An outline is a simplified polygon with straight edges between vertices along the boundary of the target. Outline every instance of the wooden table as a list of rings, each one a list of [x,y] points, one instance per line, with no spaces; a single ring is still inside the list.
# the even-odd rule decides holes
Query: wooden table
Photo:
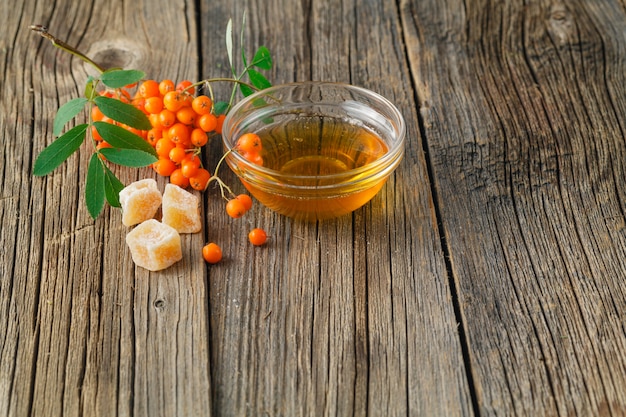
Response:
[[[492,416],[626,416],[626,3],[622,0],[520,1],[245,0],[45,2],[6,0],[0,4],[1,143],[0,164],[0,416]],[[275,84],[297,80],[327,80],[347,82],[374,90],[392,100],[406,117],[408,136],[405,159],[381,192],[368,205],[341,219],[308,224],[281,217],[260,206],[241,220],[229,219],[218,191],[210,188],[203,199],[204,231],[183,237],[184,260],[164,272],[152,273],[133,266],[119,210],[107,208],[94,222],[83,204],[85,171],[91,150],[86,146],[52,174],[43,178],[31,176],[35,156],[53,139],[52,122],[57,106],[82,94],[89,67],[29,31],[29,25],[39,23],[105,65],[141,69],[154,79],[196,80],[229,74],[224,34],[228,18],[233,18],[236,42],[246,10],[245,43],[251,50],[265,44],[276,62],[268,77]],[[214,267],[203,263],[199,249],[208,239],[221,243],[226,258]],[[253,249],[244,238],[252,226],[264,227],[272,236],[268,246]],[[125,183],[155,174],[149,169],[115,171]],[[214,167],[222,149],[218,141],[210,144],[204,162]],[[224,179],[243,192],[232,173],[224,171]]]

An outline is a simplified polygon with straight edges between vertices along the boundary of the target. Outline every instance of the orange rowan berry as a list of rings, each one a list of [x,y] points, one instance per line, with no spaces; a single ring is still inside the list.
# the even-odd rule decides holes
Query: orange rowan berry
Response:
[[[163,104],[165,108],[170,111],[175,113],[183,107],[183,103],[184,99],[183,94],[177,91],[168,91],[163,97]]]
[[[157,154],[161,157],[167,157],[169,160],[169,154],[171,150],[175,148],[176,145],[170,140],[166,138],[162,138],[158,139],[155,145],[155,149]]]
[[[157,161],[153,163],[153,168],[158,175],[165,176],[170,176],[177,168],[176,164],[168,158],[164,157],[160,157]]]
[[[250,196],[246,194],[241,194],[235,197],[235,198],[240,201],[243,205],[246,211],[248,211],[252,208],[253,202]]]
[[[154,80],[147,80],[142,82],[140,86],[138,91],[140,96],[144,98],[155,97],[160,94],[159,89],[159,83]]]
[[[103,140],[103,139],[97,130],[95,126],[92,125],[91,128],[92,137],[94,140],[99,142]]]
[[[181,123],[174,123],[168,130],[169,139],[173,142],[177,144],[185,145],[189,143],[190,139],[190,132],[189,128],[185,125]]]
[[[245,214],[246,210],[244,204],[240,201],[236,199],[230,199],[226,205],[226,211],[229,216],[233,218],[239,218],[243,216]]]
[[[153,128],[162,128],[162,126],[159,119],[160,115],[160,113],[156,114],[148,114],[148,118]]]
[[[256,152],[257,153],[261,151],[262,147],[260,138],[257,134],[253,133],[247,133],[238,138],[236,145],[236,149],[241,152],[251,154]]]
[[[217,116],[217,124],[215,130],[218,134],[222,134],[222,130],[224,121],[227,115],[221,114]]]
[[[176,87],[176,91],[183,92],[181,91],[186,91],[187,93],[192,94],[196,91],[194,87],[189,87],[192,85],[191,81],[187,80],[182,80],[184,81],[179,82]]]
[[[159,84],[159,91],[161,96],[164,96],[167,92],[176,90],[175,89],[175,85],[173,81],[168,79],[164,79],[166,80],[162,80]]]
[[[190,107],[189,106],[185,106],[176,112],[176,116],[178,121],[186,125],[193,125],[195,122],[197,117],[197,113]]]
[[[202,248],[202,253],[203,257],[206,262],[211,264],[215,264],[221,261],[223,255],[221,248],[217,244],[213,243],[209,243]]]
[[[97,106],[93,106],[91,111],[92,121],[102,121],[103,117],[104,119],[104,115],[101,111]]]
[[[168,155],[169,159],[178,164],[179,164],[184,160],[187,155],[185,148],[177,146],[175,146],[169,151]],[[174,142],[169,141],[172,143]]]
[[[158,142],[162,137],[162,129],[158,128],[152,128],[147,132],[146,137],[147,141],[154,146],[156,146]]]
[[[192,130],[190,137],[190,141],[193,146],[200,147],[204,146],[207,142],[208,141],[208,137],[206,132],[200,128],[196,128]]]
[[[161,97],[157,96],[153,97],[150,97],[146,99],[145,98],[144,107],[145,111],[150,114],[156,114],[162,111],[163,109],[163,101]]]
[[[199,95],[193,99],[192,103],[192,107],[195,112],[199,115],[205,115],[210,113],[212,108],[212,102],[211,98],[205,95]]]
[[[190,186],[194,189],[201,191],[205,190],[209,180],[211,176],[210,175],[209,171],[203,168],[199,168],[194,176],[189,178]]]
[[[263,229],[259,228],[254,228],[249,232],[248,237],[250,242],[255,246],[260,246],[266,243],[267,239],[267,235],[265,231]]]
[[[190,178],[196,175],[196,174],[200,168],[201,164],[200,158],[197,155],[191,154],[186,156],[180,164],[182,173],[186,178]]]
[[[175,123],[176,119],[175,113],[167,109],[163,109],[159,114],[158,118],[160,126],[164,128],[168,128],[170,127]]]
[[[205,132],[211,132],[215,130],[217,126],[218,122],[216,116],[211,113],[207,113],[209,114],[204,114],[198,117],[197,122],[197,126]]]
[[[187,188],[189,185],[189,179],[183,176],[180,168],[176,168],[170,175],[170,183],[180,186],[182,188]]]

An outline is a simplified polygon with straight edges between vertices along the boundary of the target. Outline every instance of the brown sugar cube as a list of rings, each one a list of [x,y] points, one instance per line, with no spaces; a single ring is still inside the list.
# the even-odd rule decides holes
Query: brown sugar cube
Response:
[[[202,226],[201,223],[199,207],[199,197],[173,184],[166,184],[163,196],[162,205],[163,223],[170,225],[180,233],[195,233],[200,231]]]
[[[158,271],[167,268],[182,259],[181,239],[179,233],[173,228],[154,219],[150,219],[140,224],[127,234],[126,241],[131,251],[132,258],[135,264],[151,271]]]
[[[131,226],[141,223],[146,220],[153,218],[161,204],[162,196],[157,187],[157,182],[153,179],[144,179],[132,183],[127,186],[119,193],[119,197],[122,210],[122,223],[126,226]]]

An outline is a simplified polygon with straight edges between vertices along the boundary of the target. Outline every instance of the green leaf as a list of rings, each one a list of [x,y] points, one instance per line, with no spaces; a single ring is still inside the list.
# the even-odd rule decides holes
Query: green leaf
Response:
[[[247,97],[255,92],[255,90],[244,84],[240,84],[239,87],[241,92],[244,97]]]
[[[155,156],[156,158],[157,154],[155,148],[139,136],[119,126],[110,123],[98,121],[93,123],[97,131],[104,140],[114,147],[119,148],[140,150]]]
[[[57,139],[41,151],[35,162],[33,172],[34,176],[44,176],[51,172],[64,162],[68,157],[78,149],[85,139],[88,124],[80,124],[71,129]]]
[[[91,76],[89,76],[85,87],[84,95],[88,100],[92,100],[95,95],[95,86],[96,82],[94,78]]]
[[[233,50],[232,27],[232,19],[229,19],[226,29],[226,45],[228,58],[231,69],[234,75],[235,72],[233,62]]]
[[[130,167],[144,167],[149,165],[158,160],[158,158],[151,154],[140,150],[132,149],[108,148],[102,148],[100,151],[108,161],[120,165]]]
[[[213,104],[213,111],[215,115],[219,115],[224,114],[228,111],[229,103],[224,101],[218,101]]]
[[[124,188],[124,185],[104,163],[103,165],[105,172],[104,182],[105,196],[108,203],[113,207],[121,207],[121,204],[119,200],[119,195],[120,191]]]
[[[144,113],[131,104],[124,103],[117,99],[102,96],[98,96],[94,100],[96,104],[104,115],[116,121],[141,130],[150,130],[152,127],[150,121]]]
[[[248,66],[244,47],[244,38],[246,23],[246,16],[245,9],[242,16],[242,28],[240,34],[240,44],[242,61],[245,68],[249,67]]]
[[[79,97],[81,98],[75,98],[67,102],[61,106],[58,110],[53,123],[53,132],[54,136],[60,135],[66,123],[73,119],[84,107],[88,101],[86,98]]]
[[[261,46],[256,52],[250,65],[261,69],[268,70],[272,68],[273,63],[269,49],[265,46]]]
[[[101,81],[108,87],[113,88],[119,88],[127,86],[125,85],[133,84],[146,77],[144,71],[134,70],[110,70],[103,73],[100,77]]]
[[[251,84],[255,86],[257,89],[262,90],[271,87],[271,83],[266,79],[267,78],[257,71],[251,69],[248,71],[248,75],[250,79]]]
[[[97,153],[93,153],[90,159],[87,174],[85,188],[85,200],[88,211],[90,215],[93,219],[97,218],[104,206],[105,198],[105,180],[104,182],[105,173],[104,166]]]

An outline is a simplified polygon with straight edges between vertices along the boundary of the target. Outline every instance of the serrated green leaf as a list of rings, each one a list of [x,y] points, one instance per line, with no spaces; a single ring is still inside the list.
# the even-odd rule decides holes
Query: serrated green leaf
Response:
[[[229,105],[228,102],[222,101],[218,101],[213,104],[213,111],[215,115],[218,115],[225,114],[228,109]]]
[[[108,148],[102,148],[100,151],[108,161],[120,165],[130,167],[144,167],[149,165],[158,160],[158,158],[151,154],[140,150],[132,149]]]
[[[253,94],[254,94],[255,90],[244,84],[240,84],[239,87],[241,92],[244,97],[247,97]]]
[[[235,72],[233,62],[233,50],[232,27],[232,19],[229,19],[229,20],[226,27],[226,46],[229,63],[230,67],[234,75]]]
[[[272,68],[273,63],[269,49],[264,46],[260,46],[256,52],[250,65],[261,69],[268,70]]]
[[[271,87],[271,83],[267,80],[267,78],[257,71],[252,69],[248,70],[248,74],[251,84],[255,86],[257,89],[262,90]]]
[[[124,188],[124,185],[104,163],[103,165],[105,172],[104,182],[105,196],[108,203],[113,207],[121,207],[119,199],[119,195],[120,191]]]
[[[73,119],[85,106],[88,101],[86,98],[80,97],[71,100],[62,105],[58,110],[53,123],[53,132],[54,136],[60,135],[66,123]]]
[[[119,126],[104,122],[94,122],[95,128],[102,138],[111,145],[116,148],[140,150],[156,157],[157,155],[154,147],[139,136]]]
[[[90,215],[93,219],[97,218],[104,206],[105,198],[105,191],[104,182],[105,173],[104,166],[98,154],[94,153],[90,158],[85,185],[85,200],[88,211]]]
[[[113,88],[119,88],[127,86],[125,85],[133,84],[146,77],[144,71],[134,70],[110,70],[105,72],[100,76],[100,80],[108,87]]]
[[[137,129],[144,130],[148,130],[152,128],[150,121],[144,113],[131,104],[120,102],[122,101],[116,99],[102,96],[98,96],[94,100],[96,104],[104,115],[116,121]]]
[[[51,172],[64,162],[67,158],[79,148],[83,142],[86,136],[87,124],[80,124],[71,129],[57,139],[41,151],[34,164],[33,175],[38,176],[44,176]]]

